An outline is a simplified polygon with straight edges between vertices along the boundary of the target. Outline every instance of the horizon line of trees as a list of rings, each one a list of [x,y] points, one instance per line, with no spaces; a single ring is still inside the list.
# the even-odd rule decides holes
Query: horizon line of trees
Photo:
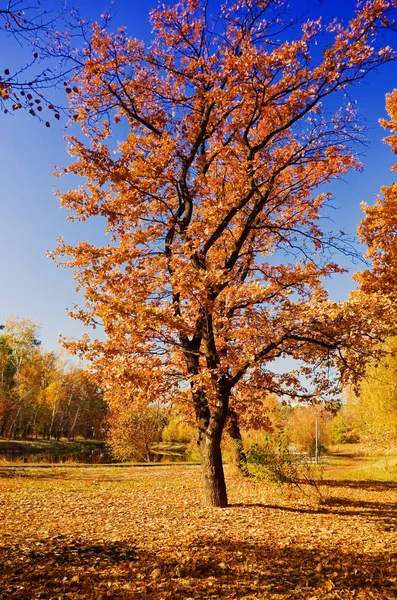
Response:
[[[67,364],[60,354],[43,350],[39,339],[39,326],[32,319],[9,317],[0,328],[0,437],[11,439],[43,438],[54,439],[82,437],[86,439],[106,439],[117,456],[124,459],[129,457],[147,460],[149,444],[162,440],[170,442],[195,442],[195,431],[188,419],[170,405],[123,410],[117,415],[111,414],[101,389],[94,383],[85,369],[74,364]],[[393,353],[397,348],[397,338],[392,338],[386,343],[388,354],[379,364],[370,365],[357,390],[346,389],[346,400],[335,415],[320,406],[307,405],[283,406],[281,400],[271,393],[262,399],[265,426],[253,427],[251,423],[241,424],[245,448],[266,439],[277,444],[282,436],[285,444],[291,444],[301,451],[310,451],[314,441],[316,419],[318,423],[321,446],[353,442],[382,446],[397,443],[397,357]]]
[[[103,391],[91,380],[87,371],[80,366],[68,364],[59,353],[42,350],[39,338],[39,325],[30,319],[9,317],[1,327],[0,336],[0,437],[11,439],[23,439],[35,437],[46,439],[55,439],[66,438],[71,440],[78,436],[88,439],[104,439],[106,431],[106,422],[107,406],[103,398]]]

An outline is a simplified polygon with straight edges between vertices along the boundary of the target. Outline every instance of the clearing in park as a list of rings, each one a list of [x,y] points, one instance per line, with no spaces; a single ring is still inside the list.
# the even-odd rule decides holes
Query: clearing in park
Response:
[[[329,464],[322,468],[317,488],[311,485],[281,486],[238,476],[226,467],[231,506],[223,510],[203,507],[199,467],[183,465],[146,467],[86,466],[4,466],[0,468],[1,529],[0,534],[0,599],[129,599],[180,600],[216,598],[239,599],[303,599],[308,600],[393,599],[397,597],[397,487],[394,460],[383,458],[371,463],[361,458],[340,459],[337,466]]]

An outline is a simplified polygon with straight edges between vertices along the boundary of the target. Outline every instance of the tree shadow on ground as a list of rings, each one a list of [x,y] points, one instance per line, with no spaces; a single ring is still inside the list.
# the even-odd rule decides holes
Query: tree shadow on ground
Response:
[[[265,593],[284,598],[294,597],[305,598],[311,597],[315,590],[322,590],[321,598],[326,597],[326,593],[340,590],[342,598],[354,597],[356,590],[374,587],[379,593],[386,592],[391,598],[390,592],[397,593],[397,585],[395,581],[396,553],[387,556],[337,552],[332,548],[318,548],[310,549],[292,546],[277,547],[277,532],[275,532],[275,544],[272,546],[256,544],[226,540],[211,548],[211,558],[198,560],[193,571],[197,578],[209,573],[229,583],[234,579],[235,585],[261,597],[267,597]],[[219,563],[220,556],[224,562]]]
[[[116,582],[126,583],[128,570],[124,568],[138,559],[134,545],[123,541],[91,541],[60,535],[51,538],[28,540],[22,545],[9,544],[2,547],[2,566],[0,570],[0,598],[17,598],[21,600],[31,598],[101,598],[101,590],[105,592],[104,598],[108,597],[107,592]]]
[[[229,508],[249,508],[256,507],[290,513],[303,514],[310,514],[317,515],[331,513],[336,515],[352,517],[357,516],[365,518],[368,521],[376,522],[387,531],[397,529],[397,504],[389,502],[383,502],[356,500],[332,497],[317,506],[302,507],[262,503],[238,503],[230,505]]]
[[[373,590],[372,594],[362,598],[397,598],[396,572],[397,554],[363,554],[338,552],[333,548],[305,548],[293,546],[278,546],[276,531],[274,545],[233,540],[226,538],[215,543],[201,535],[177,554],[178,548],[165,547],[157,553],[136,548],[133,543],[81,540],[63,536],[39,540],[29,540],[22,546],[3,546],[3,566],[0,572],[0,597],[23,600],[38,598],[50,600],[55,598],[90,599],[106,598],[135,599],[147,598],[157,600],[167,598],[178,600],[190,598],[260,599],[277,598],[291,598],[306,599],[310,597],[350,599],[356,597],[357,591]]]
[[[320,485],[325,485],[329,487],[342,488],[346,488],[362,490],[379,492],[389,490],[397,490],[397,482],[386,481],[376,480],[335,480],[325,479],[320,482]]]

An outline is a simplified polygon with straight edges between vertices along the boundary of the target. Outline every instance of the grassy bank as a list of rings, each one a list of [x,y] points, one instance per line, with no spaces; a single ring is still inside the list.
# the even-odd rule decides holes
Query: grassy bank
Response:
[[[48,459],[49,461],[62,457],[69,456],[88,455],[95,452],[105,452],[106,449],[104,441],[86,440],[80,440],[72,441],[62,440],[58,441],[52,440],[10,440],[0,439],[0,461],[4,463],[10,461],[22,461],[27,459],[31,460],[38,459]]]
[[[335,455],[329,457],[323,469],[324,477],[328,479],[364,481],[365,480],[390,482],[397,481],[397,455],[381,456],[361,456]]]

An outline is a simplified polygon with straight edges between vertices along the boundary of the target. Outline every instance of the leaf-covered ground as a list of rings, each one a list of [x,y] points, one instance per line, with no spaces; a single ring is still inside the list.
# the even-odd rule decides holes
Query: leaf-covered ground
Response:
[[[322,487],[326,502],[320,505],[308,487],[305,494],[228,474],[229,508],[209,509],[201,505],[200,472],[195,466],[145,468],[79,468],[69,467],[0,469],[0,599],[103,599],[107,598],[188,600],[197,598],[260,599],[397,599],[397,483],[325,480]]]

